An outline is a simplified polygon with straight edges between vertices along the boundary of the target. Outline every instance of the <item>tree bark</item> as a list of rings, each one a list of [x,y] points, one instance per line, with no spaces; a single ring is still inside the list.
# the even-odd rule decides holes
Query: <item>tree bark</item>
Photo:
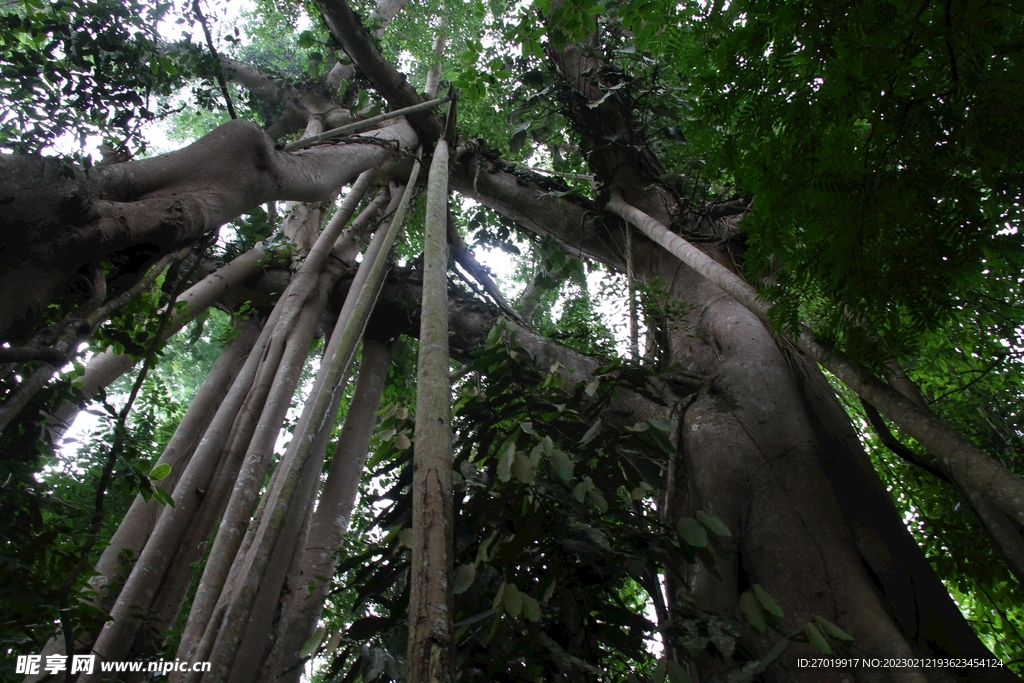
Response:
[[[442,138],[435,147],[428,183],[424,238],[424,269],[417,382],[412,494],[412,554],[409,583],[407,679],[410,683],[449,683],[454,680],[454,655],[451,631],[454,600],[452,592],[453,551],[452,547],[451,388],[449,374],[447,271],[448,261],[447,237],[448,149],[446,140]]]
[[[374,258],[365,258],[359,270],[366,272],[366,284],[351,291],[343,308],[330,345],[338,347],[329,363],[322,364],[313,396],[306,404],[296,435],[275,474],[275,483],[266,496],[266,509],[243,564],[238,564],[238,584],[225,608],[222,626],[218,631],[209,656],[213,669],[202,679],[207,682],[226,680],[242,638],[245,624],[252,613],[260,584],[266,572],[276,545],[288,527],[288,521],[296,518],[288,513],[293,505],[302,503],[307,478],[303,473],[318,468],[310,465],[314,437],[323,427],[333,395],[344,375],[383,281],[388,254],[405,219],[419,167],[418,161],[414,166],[410,181],[388,229],[379,243],[379,250]]]
[[[8,330],[32,325],[38,303],[50,303],[67,274],[83,262],[98,261],[117,251],[129,251],[143,245],[161,255],[172,252],[256,205],[272,200],[321,201],[362,171],[380,166],[393,152],[416,142],[412,129],[403,122],[353,138],[345,145],[316,147],[293,154],[275,149],[273,141],[253,123],[232,120],[184,149],[158,157],[90,169],[64,168],[57,161],[30,157],[0,156],[0,180],[11,195],[0,221],[4,257],[0,257],[0,337],[6,338]],[[26,288],[35,293],[26,300]]]
[[[817,342],[809,329],[801,326],[796,344],[889,418],[937,456],[947,470],[964,490],[982,493],[1020,523],[1024,525],[1024,481],[1000,463],[983,452],[933,414],[913,402],[852,362],[839,351],[828,349]],[[768,325],[770,305],[759,300],[755,290],[740,278],[641,211],[625,203],[620,194],[613,193],[609,208],[643,231],[653,240],[720,287]]]
[[[349,525],[362,472],[376,420],[375,412],[380,404],[391,356],[391,348],[371,339],[364,339],[358,378],[316,510],[302,559],[300,579],[282,607],[283,614],[276,631],[275,649],[263,670],[260,680],[264,683],[297,683],[301,672],[299,651],[315,631],[338,559],[337,552]]]

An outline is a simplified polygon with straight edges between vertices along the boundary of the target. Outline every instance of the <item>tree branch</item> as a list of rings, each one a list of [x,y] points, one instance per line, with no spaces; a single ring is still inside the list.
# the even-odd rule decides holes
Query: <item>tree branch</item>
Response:
[[[220,62],[205,15],[202,11],[200,4],[200,0],[193,0],[192,6],[195,14],[202,28],[208,48],[214,61],[214,67],[216,71],[216,77],[225,100],[227,109],[231,119],[237,119],[237,117]]]
[[[423,102],[423,98],[408,83],[406,77],[395,69],[378,51],[358,18],[345,0],[318,0],[317,3],[331,32],[358,68],[394,109],[409,107]],[[443,133],[443,123],[431,112],[418,112],[408,117],[411,124],[431,142],[440,138]]]

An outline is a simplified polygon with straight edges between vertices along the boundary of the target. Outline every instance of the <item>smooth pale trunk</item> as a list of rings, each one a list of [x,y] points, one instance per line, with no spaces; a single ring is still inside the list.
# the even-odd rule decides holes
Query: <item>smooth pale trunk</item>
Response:
[[[314,517],[302,558],[300,580],[285,601],[281,620],[278,625],[275,649],[262,672],[260,680],[264,683],[297,683],[301,673],[299,651],[315,631],[338,559],[337,553],[350,521],[376,418],[375,412],[380,404],[391,356],[390,348],[374,340],[366,339],[363,343],[357,381]]]
[[[259,336],[260,326],[255,321],[235,320],[235,327],[238,336],[219,355],[157,462],[156,465],[166,464],[171,467],[170,473],[156,484],[172,492],[217,408],[239,371],[247,355]],[[94,567],[99,575],[89,581],[94,588],[111,584],[121,567],[121,554],[127,551],[132,558],[138,557],[146,542],[162,508],[155,500],[146,501],[140,495],[136,498]],[[110,595],[103,600],[94,602],[95,606],[106,609],[116,596]]]
[[[267,396],[261,408],[254,406],[246,414],[260,413],[250,440],[245,443],[247,453],[208,559],[179,646],[179,658],[188,659],[193,657],[220,597],[230,569],[234,561],[257,500],[281,426],[289,408],[305,360],[335,277],[320,273],[345,224],[370,186],[375,172],[366,172],[360,176],[338,211],[342,217],[330,223],[314,244],[278,306],[282,311],[274,332],[275,339],[286,340],[279,361],[266,364],[255,387]],[[308,289],[311,283],[317,283],[316,296]],[[303,324],[295,325],[297,315]]]
[[[223,400],[173,493],[174,506],[163,511],[146,545],[135,564],[111,611],[111,620],[105,624],[93,649],[101,660],[112,661],[122,659],[133,643],[140,624],[134,615],[140,610],[144,612],[149,609],[174,555],[207,491],[216,469],[219,457],[232,433],[239,412],[248,397],[263,355],[267,349],[273,328],[281,314],[275,309],[228,393]],[[100,680],[98,668],[94,674],[81,676],[78,683]]]
[[[275,473],[276,486],[268,494],[266,508],[249,551],[242,560],[237,591],[232,591],[230,603],[225,606],[224,616],[210,652],[212,670],[203,676],[204,681],[222,681],[227,679],[256,600],[258,592],[278,540],[287,527],[287,520],[296,518],[288,513],[294,501],[301,499],[303,474],[312,455],[315,436],[324,425],[333,397],[333,391],[319,391],[307,402],[300,422],[305,428],[293,438],[290,448]],[[405,219],[419,167],[418,161],[414,166],[411,179],[382,242],[376,259],[364,259],[359,270],[367,269],[366,284],[357,290],[350,290],[335,330],[338,337],[337,350],[329,362],[322,365],[317,384],[322,387],[337,387],[344,375],[383,283],[390,251],[398,232]]]
[[[451,635],[453,603],[452,584],[452,552],[451,393],[449,369],[447,273],[448,257],[447,241],[448,161],[447,142],[441,139],[435,148],[428,183],[424,238],[424,269],[417,384],[412,496],[412,556],[410,568],[409,641],[407,656],[407,682],[412,683],[447,683],[453,680],[454,666]]]
[[[258,336],[260,329],[257,324],[239,320],[235,322],[239,335],[218,357],[156,464],[169,464],[172,472],[156,484],[171,491],[189,460],[199,439],[211,419],[214,410],[240,369],[240,365]],[[107,611],[117,596],[119,588],[119,576],[126,568],[123,558],[133,559],[139,556],[151,533],[161,510],[161,505],[154,500],[145,501],[140,494],[135,499],[94,567],[96,575],[87,582],[95,593],[91,603],[94,607]],[[49,640],[41,653],[45,656],[53,654],[65,654],[63,637]],[[76,635],[77,648],[90,643],[95,633]],[[26,677],[25,683],[33,683],[45,678],[44,674]]]

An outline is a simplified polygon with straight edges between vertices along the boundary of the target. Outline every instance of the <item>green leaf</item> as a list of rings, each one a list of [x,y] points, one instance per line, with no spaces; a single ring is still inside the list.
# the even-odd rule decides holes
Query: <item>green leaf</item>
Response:
[[[502,602],[507,612],[514,617],[519,615],[522,609],[523,603],[522,596],[514,584],[509,583],[505,585],[502,597]]]
[[[547,604],[550,599],[553,595],[557,585],[557,581],[554,577],[548,586],[545,591],[542,597],[542,603]]]
[[[842,641],[851,642],[855,639],[836,625],[820,616],[815,615],[815,620],[819,628],[828,636]]]
[[[463,593],[471,586],[475,579],[476,571],[476,564],[468,564],[466,565],[460,565],[453,574],[453,593],[457,595]]]
[[[721,537],[731,537],[732,535],[729,529],[722,520],[713,514],[705,510],[701,510],[696,513],[697,519],[712,532]]]
[[[531,421],[525,421],[520,424],[520,429],[525,433],[532,436],[537,436]]]
[[[171,466],[166,463],[161,463],[152,469],[148,475],[151,480],[159,481],[165,478],[171,471]]]
[[[692,517],[684,517],[678,521],[677,529],[680,536],[687,544],[693,547],[702,548],[707,546],[708,542],[707,531],[697,520]]]
[[[533,482],[534,478],[534,468],[530,458],[522,453],[518,452],[514,454],[513,472],[517,480],[524,484],[529,484]]]
[[[573,492],[573,496],[579,503],[583,503],[586,497],[587,491],[587,487],[585,483],[581,482],[574,487]]]
[[[594,379],[585,386],[585,393],[589,396],[594,396],[596,393],[600,385],[600,379]]]
[[[511,479],[512,474],[511,470],[516,452],[516,444],[512,441],[507,447],[499,459],[497,466],[497,476],[500,481],[507,482]]]
[[[496,609],[503,604],[503,595],[507,585],[505,582],[502,582],[493,600],[492,604],[492,608]]]
[[[403,433],[399,433],[395,438],[394,444],[397,450],[406,450],[413,444],[407,435]]]
[[[586,445],[595,438],[600,432],[602,428],[602,423],[599,417],[591,426],[584,435],[581,440],[581,445]]]
[[[565,482],[571,481],[573,475],[574,463],[564,452],[559,449],[553,449],[550,457],[553,468],[558,476]]]
[[[602,493],[598,490],[592,487],[588,492],[588,494],[601,514],[605,513],[608,509],[608,504]]]
[[[521,593],[520,594],[522,601],[522,611],[524,616],[531,622],[539,622],[541,615],[541,608],[539,602],[535,599],[528,595]]]
[[[755,583],[752,588],[758,600],[767,612],[775,616],[780,618],[784,617],[784,613],[782,609],[758,583]]]
[[[299,656],[304,659],[310,657],[318,648],[326,633],[326,629],[323,627],[319,627],[314,633],[305,643],[299,651]]]
[[[747,590],[740,596],[739,603],[739,607],[746,617],[749,623],[761,633],[764,633],[767,626],[762,607],[758,600],[752,592]]]
[[[808,622],[803,625],[803,632],[807,638],[809,643],[824,654],[831,654],[832,650],[828,642],[812,621]]]
[[[166,490],[156,485],[153,489],[153,497],[160,503],[174,508],[175,504],[173,498]]]

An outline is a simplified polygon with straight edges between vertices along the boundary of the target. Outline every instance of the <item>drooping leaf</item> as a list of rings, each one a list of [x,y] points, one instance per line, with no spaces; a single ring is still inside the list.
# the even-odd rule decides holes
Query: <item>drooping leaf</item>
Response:
[[[680,519],[677,525],[678,532],[683,541],[693,547],[702,548],[706,547],[708,543],[707,531],[697,520],[692,517],[685,517]]]

